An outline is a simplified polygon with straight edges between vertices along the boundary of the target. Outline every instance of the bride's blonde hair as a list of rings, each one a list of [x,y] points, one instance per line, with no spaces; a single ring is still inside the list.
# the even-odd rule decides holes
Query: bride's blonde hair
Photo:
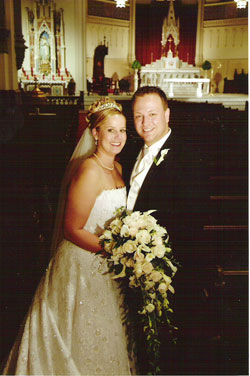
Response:
[[[111,116],[116,114],[120,114],[124,115],[122,111],[122,106],[110,97],[102,97],[91,105],[86,116],[86,120],[90,129],[98,128],[98,127],[102,122],[107,120]]]

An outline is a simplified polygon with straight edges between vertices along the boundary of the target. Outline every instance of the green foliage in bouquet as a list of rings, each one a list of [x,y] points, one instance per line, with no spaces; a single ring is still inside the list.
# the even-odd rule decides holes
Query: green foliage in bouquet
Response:
[[[163,324],[167,324],[171,338],[175,343],[175,330],[177,329],[171,322],[170,317],[172,313],[168,297],[169,292],[174,293],[174,289],[172,285],[172,280],[177,270],[178,262],[174,259],[168,236],[166,229],[158,224],[156,219],[150,214],[155,211],[153,210],[142,213],[138,211],[131,213],[122,208],[117,211],[117,215],[113,221],[107,226],[100,238],[100,243],[107,255],[107,259],[109,270],[112,274],[112,278],[120,281],[126,294],[135,294],[137,303],[139,300],[139,306],[136,313],[137,319],[143,327],[147,344],[147,349],[152,371],[151,375],[160,373],[159,363],[160,351],[159,327]],[[128,325],[131,324],[131,313],[128,308],[126,320]]]

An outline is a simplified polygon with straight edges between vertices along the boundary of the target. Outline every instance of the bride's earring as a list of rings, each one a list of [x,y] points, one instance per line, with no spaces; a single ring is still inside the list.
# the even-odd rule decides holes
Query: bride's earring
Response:
[[[95,145],[98,145],[98,138],[96,138],[95,141]]]

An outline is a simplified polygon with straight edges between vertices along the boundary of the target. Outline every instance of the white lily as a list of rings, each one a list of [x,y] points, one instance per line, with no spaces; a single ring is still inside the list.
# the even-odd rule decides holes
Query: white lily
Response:
[[[161,150],[161,154],[159,158],[157,160],[155,157],[154,162],[156,165],[156,166],[160,166],[159,165],[164,159],[170,149],[168,148],[169,149],[165,149]]]

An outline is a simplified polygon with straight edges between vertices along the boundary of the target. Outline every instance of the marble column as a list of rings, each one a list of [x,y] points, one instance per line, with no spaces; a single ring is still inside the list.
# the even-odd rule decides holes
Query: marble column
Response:
[[[198,3],[197,22],[196,42],[196,47],[195,62],[196,66],[200,66],[202,64],[203,60],[203,31],[204,11],[204,0],[199,0]]]
[[[86,33],[87,5],[87,1],[83,0],[74,0],[75,10],[75,19],[74,17],[75,23],[74,25],[75,29],[75,48],[76,52],[75,57],[75,80],[77,84],[76,90],[80,92],[81,91],[87,92],[87,85],[86,62]]]
[[[130,67],[132,63],[136,58],[135,51],[135,29],[136,11],[136,0],[131,0],[130,3],[130,16],[129,35],[129,44],[128,59],[128,63]]]
[[[14,10],[14,0],[0,0],[0,32],[1,36],[0,37],[4,42],[1,47],[0,52],[0,90],[17,90],[18,88],[17,67],[16,63],[15,42],[15,33]]]

